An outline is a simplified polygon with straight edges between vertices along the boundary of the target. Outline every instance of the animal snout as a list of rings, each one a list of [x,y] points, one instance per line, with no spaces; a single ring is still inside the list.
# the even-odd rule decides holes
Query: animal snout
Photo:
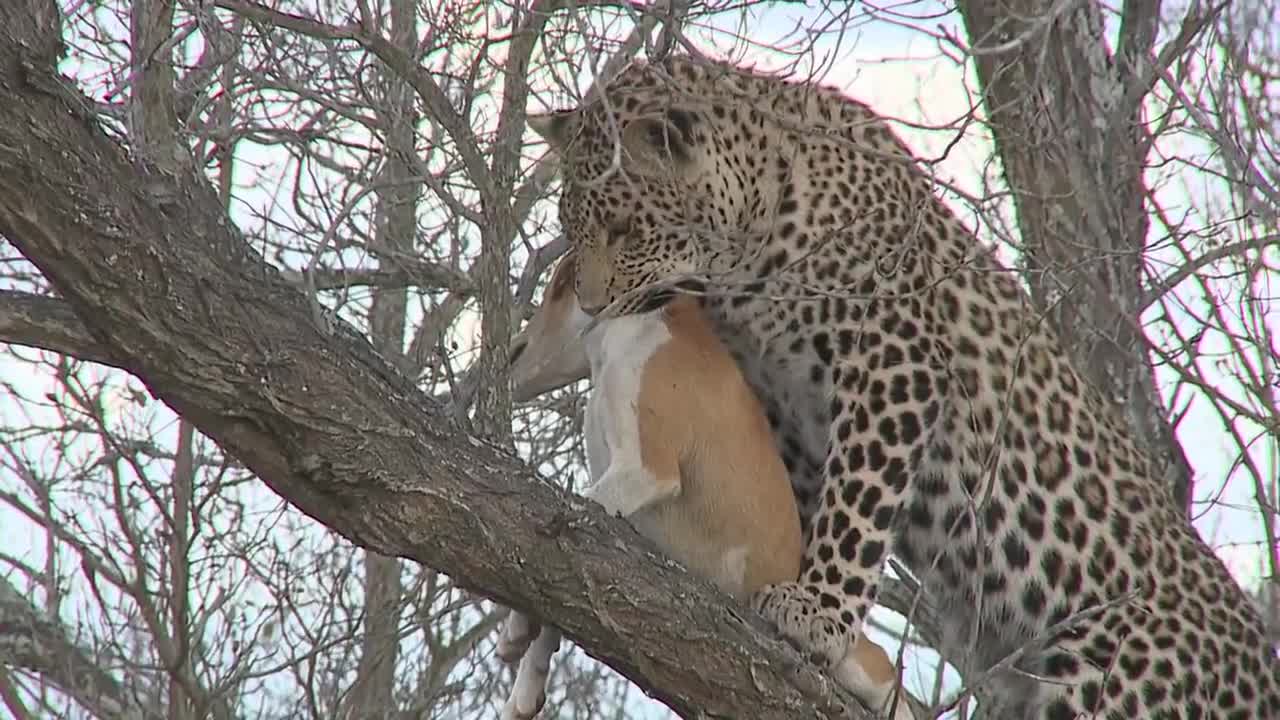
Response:
[[[593,317],[603,310],[608,305],[608,301],[596,302],[589,302],[583,299],[579,295],[579,301],[582,311],[586,314]]]

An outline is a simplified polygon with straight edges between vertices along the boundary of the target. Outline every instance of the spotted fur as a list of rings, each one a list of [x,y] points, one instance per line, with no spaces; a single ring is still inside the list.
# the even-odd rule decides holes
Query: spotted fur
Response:
[[[1280,669],[1256,609],[1188,522],[1111,404],[1090,386],[1072,365],[1056,332],[1037,315],[1017,280],[935,195],[933,184],[886,122],[865,105],[831,90],[716,63],[673,57],[658,65],[633,64],[585,107],[533,117],[530,122],[561,158],[560,224],[579,255],[578,295],[585,310],[625,313],[662,304],[674,287],[706,291],[702,305],[764,403],[805,519],[807,548],[800,582],[771,586],[754,605],[793,642],[833,666],[873,605],[884,561],[891,551],[920,579],[944,624],[939,650],[970,680],[1024,646],[1018,661],[989,676],[988,717],[1016,719],[1132,718],[1280,718]],[[1078,623],[1033,642],[1069,616]]]

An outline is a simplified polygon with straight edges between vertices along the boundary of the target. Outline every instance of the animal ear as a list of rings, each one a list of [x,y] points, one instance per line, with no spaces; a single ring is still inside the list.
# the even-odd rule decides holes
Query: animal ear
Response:
[[[694,156],[693,149],[695,137],[694,128],[697,122],[697,116],[689,111],[677,109],[668,109],[663,116],[640,119],[630,124],[626,130],[629,148],[642,154],[663,160],[670,159],[681,165],[692,162]]]
[[[568,292],[572,292],[576,281],[577,263],[574,251],[571,247],[559,260],[553,272],[552,276],[544,293],[544,301],[554,301],[562,297]]]
[[[530,128],[547,142],[553,151],[561,151],[570,138],[574,119],[576,118],[576,110],[562,110],[545,113],[536,113],[527,115],[527,122]]]

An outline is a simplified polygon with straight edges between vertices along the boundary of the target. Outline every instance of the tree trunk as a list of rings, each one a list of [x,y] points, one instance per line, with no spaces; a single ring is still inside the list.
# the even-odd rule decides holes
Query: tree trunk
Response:
[[[1158,390],[1141,325],[1143,288],[1142,259],[1149,223],[1146,211],[1145,159],[1152,143],[1139,114],[1152,79],[1146,60],[1154,43],[1159,15],[1159,0],[1125,2],[1119,50],[1114,56],[1107,49],[1099,6],[1095,2],[1064,3],[1047,0],[964,0],[958,4],[965,22],[983,94],[983,103],[1007,183],[1015,198],[1025,274],[1034,301],[1056,326],[1079,368],[1104,394],[1121,404],[1133,433],[1163,472],[1181,506],[1190,509],[1192,468],[1175,437]]]

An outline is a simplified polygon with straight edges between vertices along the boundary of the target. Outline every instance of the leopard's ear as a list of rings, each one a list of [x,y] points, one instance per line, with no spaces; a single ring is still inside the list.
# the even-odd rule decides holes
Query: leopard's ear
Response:
[[[561,110],[544,113],[535,113],[527,115],[527,122],[530,128],[547,142],[553,151],[561,151],[572,135],[577,118],[577,110]]]

